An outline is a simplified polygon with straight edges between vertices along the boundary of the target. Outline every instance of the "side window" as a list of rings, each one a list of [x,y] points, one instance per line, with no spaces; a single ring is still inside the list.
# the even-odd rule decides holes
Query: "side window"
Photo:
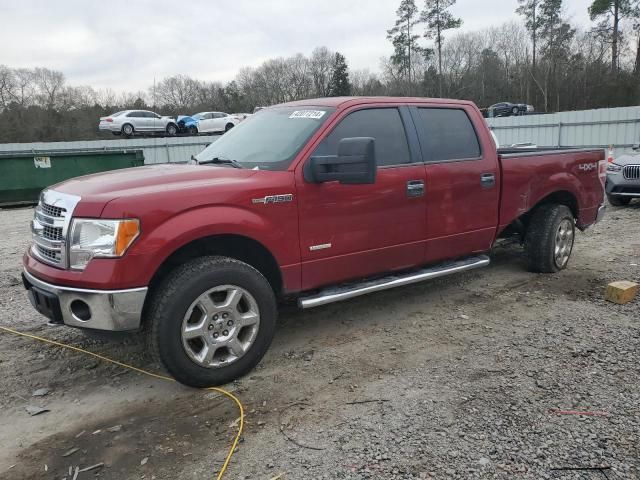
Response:
[[[403,123],[397,108],[376,108],[360,110],[352,113],[342,120],[326,138],[319,145],[313,155],[337,155],[339,141],[344,138],[359,137],[371,137],[375,139],[375,149],[378,166],[386,166],[406,164],[411,163],[409,149]]]
[[[464,110],[458,109],[434,108],[419,108],[419,115],[426,134],[427,148],[426,152],[428,160],[434,162],[450,160],[470,159],[479,158],[481,154],[480,145],[476,133],[468,116]]]
[[[133,112],[129,112],[126,116],[129,118],[135,118],[139,117],[139,112],[135,111],[131,111]]]

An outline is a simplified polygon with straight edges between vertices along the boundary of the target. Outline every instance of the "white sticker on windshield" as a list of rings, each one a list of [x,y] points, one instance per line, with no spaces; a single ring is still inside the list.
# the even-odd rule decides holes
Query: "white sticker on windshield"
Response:
[[[300,111],[295,111],[291,114],[289,118],[299,118],[318,119],[322,118],[326,112],[317,110],[302,110]]]

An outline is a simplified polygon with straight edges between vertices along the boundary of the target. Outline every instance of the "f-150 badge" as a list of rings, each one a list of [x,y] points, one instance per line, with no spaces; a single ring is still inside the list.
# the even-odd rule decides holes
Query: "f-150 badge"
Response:
[[[293,202],[293,194],[283,194],[281,195],[272,195],[266,196],[262,198],[258,198],[252,199],[252,204],[267,204],[276,203]]]

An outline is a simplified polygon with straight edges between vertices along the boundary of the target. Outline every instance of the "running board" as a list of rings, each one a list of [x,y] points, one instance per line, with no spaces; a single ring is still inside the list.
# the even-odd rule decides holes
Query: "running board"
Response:
[[[311,308],[349,299],[370,293],[407,285],[420,282],[486,266],[491,262],[487,255],[481,255],[426,268],[406,274],[389,276],[356,284],[349,284],[325,289],[312,296],[298,298],[298,307],[305,309]]]

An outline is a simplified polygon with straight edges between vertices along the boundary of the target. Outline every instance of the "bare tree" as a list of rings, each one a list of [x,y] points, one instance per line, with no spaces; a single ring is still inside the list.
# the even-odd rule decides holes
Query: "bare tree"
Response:
[[[311,53],[311,74],[313,81],[314,91],[315,89],[314,95],[318,97],[325,97],[329,95],[329,89],[333,68],[334,52],[330,51],[327,47],[318,47]]]

